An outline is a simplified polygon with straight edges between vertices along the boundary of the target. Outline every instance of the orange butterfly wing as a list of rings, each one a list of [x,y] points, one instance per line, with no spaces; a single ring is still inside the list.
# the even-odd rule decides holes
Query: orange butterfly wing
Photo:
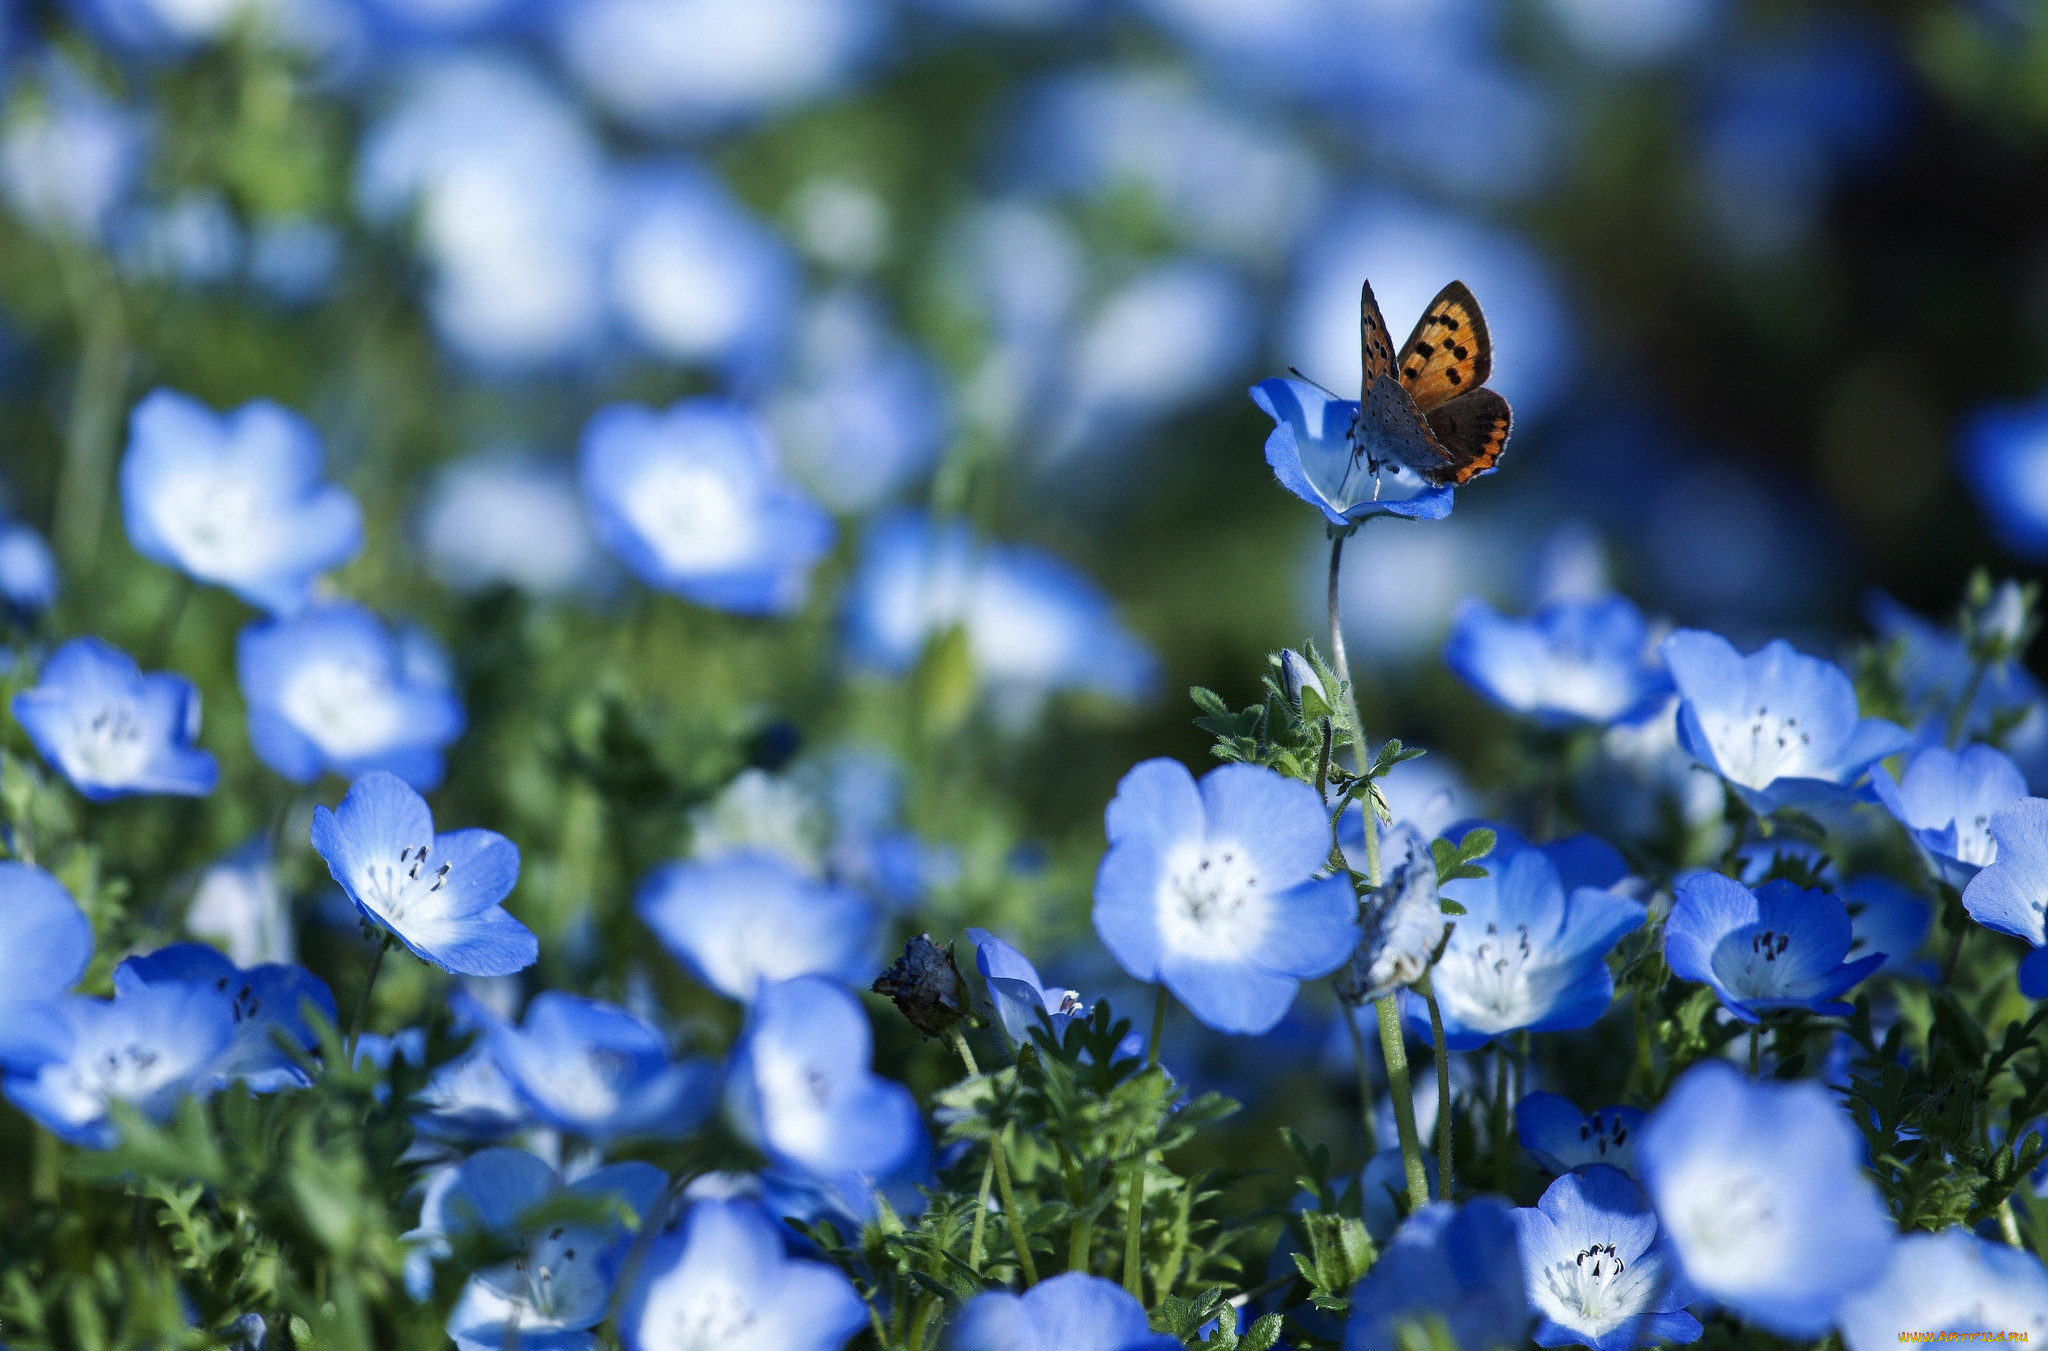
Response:
[[[1427,423],[1445,460],[1441,468],[1431,471],[1432,482],[1460,485],[1495,468],[1504,450],[1511,427],[1511,411],[1505,399],[1494,390],[1474,389],[1442,403],[1426,415]]]
[[[1360,302],[1360,326],[1363,374],[1361,403],[1366,402],[1377,377],[1391,373],[1394,368],[1394,356],[1390,333],[1368,281],[1363,283]]]
[[[1401,385],[1424,414],[1485,383],[1491,372],[1492,356],[1490,336],[1477,302],[1465,284],[1456,280],[1443,288],[1427,308],[1401,351],[1396,365]]]

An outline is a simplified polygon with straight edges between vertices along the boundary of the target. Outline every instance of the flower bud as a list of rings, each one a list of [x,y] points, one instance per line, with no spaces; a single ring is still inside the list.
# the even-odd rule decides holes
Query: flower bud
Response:
[[[1964,605],[1961,625],[1972,659],[1990,665],[2022,657],[2039,626],[2038,584],[2021,584],[2009,578],[1993,586],[1984,573],[1973,578]]]
[[[1311,664],[1298,652],[1292,649],[1284,649],[1279,655],[1279,670],[1281,690],[1289,705],[1298,711],[1303,710],[1305,692],[1312,691],[1326,708],[1329,700],[1321,681]]]
[[[967,1005],[966,990],[950,944],[943,948],[933,942],[928,934],[919,934],[907,943],[902,954],[872,985],[873,992],[890,998],[910,1023],[928,1036],[942,1035],[964,1016]]]

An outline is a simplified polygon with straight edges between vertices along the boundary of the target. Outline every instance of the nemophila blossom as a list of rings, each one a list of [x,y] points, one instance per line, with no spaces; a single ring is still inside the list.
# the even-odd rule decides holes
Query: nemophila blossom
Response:
[[[1466,914],[1452,917],[1451,939],[1431,976],[1449,1047],[1473,1051],[1506,1032],[1564,1030],[1589,1026],[1603,1014],[1613,997],[1613,980],[1604,958],[1618,940],[1646,922],[1646,908],[1625,896],[1590,886],[1566,890],[1556,865],[1541,849],[1527,848],[1489,857],[1487,877],[1459,879],[1444,885],[1442,894],[1465,907]],[[1428,1017],[1420,999],[1405,993],[1402,1007],[1411,1024],[1428,1034]]]
[[[1787,880],[1770,881],[1753,890],[1721,874],[1700,872],[1681,882],[1664,931],[1664,956],[1674,976],[1710,985],[1726,1009],[1744,1022],[1754,1023],[1773,1010],[1800,1008],[1825,1016],[1847,1016],[1852,1008],[1837,997],[1882,965],[1886,955],[1878,952],[1845,962],[1855,937],[1844,899],[1829,892],[1805,891]]]
[[[200,724],[200,694],[193,682],[173,673],[143,673],[130,657],[95,637],[70,640],[49,657],[34,687],[15,694],[11,712],[47,762],[60,771],[84,797],[97,801],[142,794],[205,795],[213,790],[219,773],[213,755],[195,746]]]
[[[492,1049],[510,1081],[543,1125],[599,1141],[633,1137],[677,1138],[689,1132],[715,1108],[715,1066],[701,1059],[672,1060],[667,1040],[643,1019],[623,1008],[555,990],[535,996],[519,1028],[499,1028],[492,1039]]]
[[[2020,767],[2035,790],[2048,790],[2048,699],[2021,661],[1997,660],[1979,671],[1968,641],[1959,633],[1903,606],[1882,592],[1872,592],[1864,601],[1865,616],[1880,640],[1900,652],[1896,673],[1907,703],[1913,711],[1915,739],[1919,745],[1947,745],[1949,718],[1958,702],[1970,695],[1961,730],[1966,740],[1990,740],[1996,731],[2000,748]]]
[[[1915,1232],[1897,1241],[1883,1274],[1866,1288],[1842,1301],[1836,1324],[1848,1351],[1870,1351],[1897,1346],[1904,1332],[1939,1332],[1955,1340],[1978,1337],[2036,1342],[2048,1334],[2048,1270],[2037,1255],[1954,1227],[1934,1234]]]
[[[110,1114],[111,1103],[125,1103],[151,1119],[165,1120],[187,1094],[207,1092],[216,1065],[235,1040],[232,1009],[211,989],[183,982],[120,989],[112,1000],[67,996],[51,1007],[62,1023],[59,1037],[33,1067],[10,1067],[4,1085],[6,1098],[60,1138],[92,1149],[107,1149],[118,1141],[118,1129]]]
[[[726,1090],[727,1109],[739,1132],[769,1157],[773,1168],[817,1179],[848,1196],[859,1196],[912,1160],[926,1140],[916,1103],[906,1088],[872,1071],[872,1034],[866,1013],[855,997],[823,977],[804,976],[762,988],[749,1013],[746,1027],[728,1063]]]
[[[557,597],[598,590],[606,568],[568,463],[507,452],[485,452],[456,461],[439,470],[418,521],[418,534],[431,571],[445,584],[460,591],[479,591],[495,585],[511,585],[539,597]]]
[[[1067,1272],[1043,1281],[1019,1295],[1003,1290],[986,1291],[968,1302],[954,1318],[946,1344],[948,1351],[1171,1351],[1181,1345],[1176,1338],[1152,1332],[1142,1303],[1115,1282],[1083,1272]]]
[[[227,1009],[235,1030],[234,1040],[211,1068],[209,1088],[240,1080],[255,1094],[306,1086],[312,1079],[279,1040],[280,1036],[309,1053],[319,1045],[308,1011],[335,1025],[337,1010],[327,984],[301,966],[276,963],[242,969],[219,951],[203,944],[181,943],[125,959],[114,969],[113,982],[117,997],[141,988],[178,984],[189,985],[208,993],[216,1003]]]
[[[2048,800],[2029,797],[1994,814],[1987,825],[1996,847],[1994,860],[1972,879],[1961,897],[1966,910],[1983,926],[2025,939],[2035,948],[2018,966],[2020,991],[2031,999],[2048,996],[2048,920]]]
[[[237,639],[237,668],[240,687],[248,708],[248,728],[253,750],[265,765],[296,783],[310,783],[326,771],[350,777],[385,769],[424,791],[438,785],[443,773],[445,747],[463,733],[466,719],[460,701],[445,683],[407,660],[404,644],[374,613],[354,603],[330,603],[288,619],[249,625]]]
[[[1538,1318],[1532,1339],[1544,1347],[1584,1346],[1593,1351],[1627,1351],[1654,1343],[1686,1343],[1698,1340],[1704,1330],[1698,1320],[1683,1309],[1695,1299],[1659,1229],[1657,1217],[1642,1189],[1616,1168],[1599,1165],[1563,1174],[1547,1188],[1537,1206],[1513,1211],[1528,1293]]]
[[[44,539],[33,528],[18,522],[0,522],[0,603],[8,617],[17,623],[30,623],[46,613],[56,601],[62,580],[55,559]]]
[[[1847,675],[1832,663],[1802,655],[1781,639],[1746,657],[1718,634],[1682,629],[1666,639],[1660,648],[1680,694],[1679,740],[1698,761],[1716,771],[1758,814],[1768,814],[1780,806],[1798,807],[1850,801],[1853,786],[1875,762],[1905,748],[1911,741],[1904,729],[1883,720],[1860,718],[1854,688]]]
[[[121,466],[122,507],[130,542],[146,557],[232,591],[260,609],[288,615],[310,603],[314,578],[354,558],[364,540],[360,509],[347,491],[324,480],[321,438],[303,417],[267,400],[254,401],[224,415],[175,390],[159,389],[140,402],[131,415],[128,447]]]
[[[288,897],[279,884],[268,835],[257,836],[204,871],[186,914],[185,927],[193,936],[217,941],[236,965],[246,966],[296,960],[297,942]]]
[[[1852,879],[1839,890],[1851,920],[1852,939],[1847,958],[1857,961],[1875,953],[1884,957],[1876,971],[1902,973],[1915,969],[1915,960],[1933,920],[1929,904],[1917,894],[1880,875],[1866,875]]]
[[[805,876],[776,855],[748,850],[703,861],[668,863],[643,880],[635,898],[635,911],[671,953],[705,984],[731,998],[749,1002],[763,984],[817,972],[856,984],[871,976],[877,952],[877,914],[867,900],[856,892]]]
[[[2048,398],[2024,404],[1988,407],[1977,412],[1965,426],[1959,450],[1962,470],[1999,543],[2014,556],[2034,563],[2048,558]]]
[[[1351,436],[1361,409],[1358,402],[1337,397],[1329,391],[1301,379],[1268,378],[1252,388],[1250,397],[1276,424],[1265,444],[1265,459],[1282,486],[1319,510],[1331,526],[1345,527],[1379,513],[1421,520],[1442,518],[1450,513],[1455,492],[1452,486],[1433,487],[1421,476],[1400,463],[1373,464]]]
[[[1044,984],[1034,964],[1017,949],[981,928],[970,928],[966,935],[975,948],[975,966],[987,984],[999,1019],[1009,1039],[1020,1046],[1031,1043],[1031,1029],[1050,1025],[1055,1039],[1070,1018],[1087,1011],[1078,991]]]
[[[472,829],[436,834],[426,801],[394,774],[374,770],[354,782],[337,811],[315,807],[311,838],[333,877],[369,924],[394,936],[423,961],[455,973],[476,976],[508,975],[532,965],[538,954],[537,938],[500,905],[517,880],[520,855],[511,841],[491,831]]]
[[[780,476],[765,426],[738,405],[716,397],[681,401],[664,411],[617,403],[599,410],[584,429],[579,455],[579,476],[599,539],[646,584],[712,608],[747,614],[781,614],[802,605],[812,568],[831,547],[835,528],[829,515]]]
[[[1482,1197],[1457,1205],[1438,1201],[1410,1215],[1353,1293],[1342,1345],[1344,1351],[1394,1351],[1408,1344],[1401,1334],[1438,1319],[1459,1349],[1522,1346],[1530,1318],[1513,1209],[1492,1197]]]
[[[693,1351],[697,1348],[751,1346],[782,1351],[839,1351],[867,1322],[867,1308],[847,1277],[832,1265],[788,1257],[782,1227],[750,1199],[700,1199],[652,1241],[618,1317],[617,1329],[625,1351]]]
[[[1725,1062],[1709,1061],[1689,1070],[1642,1126],[1637,1147],[1638,1171],[1689,1282],[1699,1292],[1766,1330],[1788,1337],[1814,1338],[1827,1329],[1844,1298],[1867,1287],[1882,1271],[1896,1236],[1892,1222],[1863,1168],[1863,1139],[1828,1090],[1816,1083],[1753,1082]]]
[[[496,1041],[506,1028],[495,1014],[460,989],[449,998],[456,1032],[473,1038],[463,1053],[435,1069],[415,1101],[421,1110],[410,1119],[417,1133],[429,1140],[458,1145],[490,1144],[504,1139],[531,1125],[532,1109],[505,1074],[496,1051]]]
[[[1230,1033],[1263,1033],[1276,1025],[1293,1002],[1300,980],[1328,975],[1346,960],[1358,943],[1357,900],[1347,877],[1318,875],[1328,864],[1331,842],[1328,818],[1313,788],[1258,766],[1228,765],[1213,770],[1198,783],[1182,764],[1164,758],[1143,762],[1125,775],[1105,815],[1109,846],[1096,877],[1094,919],[1097,933],[1125,971],[1140,981],[1163,983],[1207,1026]]]
[[[1514,1108],[1517,1139],[1542,1167],[1559,1174],[1594,1165],[1607,1165],[1632,1174],[1634,1170],[1635,1135],[1645,1113],[1637,1107],[1612,1106],[1587,1114],[1561,1095],[1535,1091],[1524,1096]]]
[[[2027,796],[2027,782],[2012,761],[1992,747],[1976,743],[1954,753],[1941,746],[1927,746],[1914,754],[1897,782],[1881,764],[1873,768],[1870,782],[1879,800],[1904,827],[1937,878],[1961,890],[1982,866],[1996,858],[1996,844],[1988,825],[1993,814]]]
[[[40,62],[40,98],[20,116],[10,118],[0,141],[0,189],[15,213],[38,229],[91,241],[100,239],[112,217],[129,196],[146,163],[153,130],[148,114],[112,100],[70,61],[53,53]]]
[[[0,862],[0,1067],[27,1067],[63,1053],[67,1024],[59,1008],[65,994],[82,978],[93,954],[93,927],[61,882],[37,866],[9,860]]]
[[[1649,631],[1638,609],[1624,598],[1554,601],[1522,620],[1507,619],[1484,602],[1471,598],[1459,604],[1443,658],[1453,672],[1495,705],[1553,729],[1639,720],[1660,708],[1672,685],[1650,642]]]
[[[1381,845],[1386,882],[1366,897],[1360,909],[1361,940],[1336,978],[1336,991],[1344,1002],[1356,1006],[1372,1002],[1412,983],[1426,971],[1449,922],[1441,910],[1435,866],[1426,842],[1414,828],[1403,824],[1387,835]]]

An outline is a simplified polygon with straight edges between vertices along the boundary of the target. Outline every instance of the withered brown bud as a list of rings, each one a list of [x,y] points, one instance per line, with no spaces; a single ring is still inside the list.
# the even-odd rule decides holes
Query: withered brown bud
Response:
[[[907,943],[902,955],[872,985],[873,992],[890,998],[910,1023],[926,1035],[941,1036],[965,1015],[968,995],[950,944],[941,948],[926,934],[920,934]]]

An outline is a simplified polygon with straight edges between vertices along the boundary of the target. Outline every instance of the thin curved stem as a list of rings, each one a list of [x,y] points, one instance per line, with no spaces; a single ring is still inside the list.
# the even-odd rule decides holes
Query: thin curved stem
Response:
[[[1168,989],[1162,984],[1157,987],[1146,1064],[1148,1070],[1157,1068],[1159,1064],[1160,1049],[1168,1003]]]
[[[1357,1021],[1358,1008],[1340,1003],[1353,1045],[1355,1069],[1361,1105],[1360,1110],[1365,1156],[1368,1161],[1379,1151],[1373,1117],[1373,1091],[1364,1038]]]
[[[344,1059],[349,1068],[354,1068],[356,1047],[365,1023],[375,982],[380,971],[385,955],[393,944],[393,937],[387,932],[383,936],[375,954],[364,986],[354,1011],[344,1049]]]
[[[1415,1118],[1411,1083],[1395,995],[1389,995],[1376,1001],[1382,1054],[1386,1064],[1393,1110],[1402,1154],[1411,1207],[1418,1210],[1429,1203],[1429,1191]]]
[[[1142,1219],[1145,1191],[1144,1163],[1142,1156],[1133,1166],[1130,1180],[1127,1186],[1127,1224],[1123,1279],[1124,1288],[1143,1303],[1143,1284],[1141,1258]]]
[[[1005,1216],[1026,1288],[1036,1284],[1038,1279],[1034,1261],[1025,1235],[1022,1218],[1018,1211],[999,1131],[990,1136],[990,1149]]]
[[[1447,1043],[1439,1005],[1435,997],[1430,976],[1426,971],[1413,985],[1425,1001],[1430,1018],[1437,1085],[1437,1117],[1436,1126],[1439,1169],[1438,1195],[1448,1200],[1453,1194],[1454,1145]]]

